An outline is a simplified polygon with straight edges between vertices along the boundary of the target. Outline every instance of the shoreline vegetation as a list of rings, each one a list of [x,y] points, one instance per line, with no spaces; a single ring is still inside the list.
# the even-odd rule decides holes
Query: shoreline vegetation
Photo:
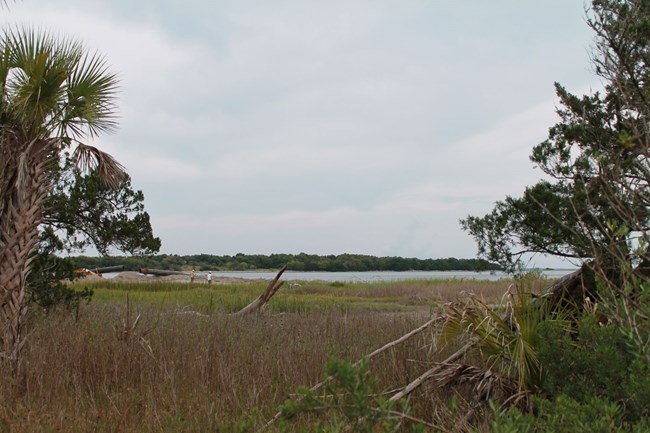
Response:
[[[497,302],[510,287],[511,281],[415,281],[339,284],[313,281],[283,286],[260,314],[241,316],[232,315],[258,296],[267,281],[233,281],[229,284],[179,284],[171,280],[148,283],[81,278],[70,285],[76,289],[89,288],[95,293],[90,303],[81,303],[75,315],[62,308],[47,312],[34,309],[29,316],[30,338],[25,348],[24,363],[31,366],[17,382],[7,374],[0,379],[0,431],[23,432],[41,431],[148,432],[258,432],[301,387],[314,385],[325,379],[328,360],[356,361],[437,316],[445,304],[467,298],[471,292],[491,303]],[[409,383],[426,364],[441,360],[457,348],[453,345],[432,357],[432,333],[426,332],[377,356],[368,364],[376,389],[385,391]],[[445,407],[447,392],[437,387],[426,387],[410,407],[410,415],[430,420],[431,407]],[[306,415],[287,423],[281,419],[264,431],[272,433],[308,432],[315,418]],[[447,422],[453,427],[456,415],[449,412]],[[534,281],[534,285],[549,283]]]
[[[368,255],[350,254],[328,255],[324,256],[303,253],[295,254],[248,255],[239,253],[233,256],[201,254],[195,255],[170,255],[166,254],[143,256],[109,256],[103,257],[75,256],[69,257],[76,267],[91,269],[121,265],[127,270],[135,271],[141,268],[150,268],[174,271],[188,271],[192,269],[199,271],[246,271],[278,269],[287,264],[290,271],[362,272],[367,271],[496,271],[503,270],[500,266],[482,259],[460,259],[454,258],[426,259],[395,257],[380,257]]]

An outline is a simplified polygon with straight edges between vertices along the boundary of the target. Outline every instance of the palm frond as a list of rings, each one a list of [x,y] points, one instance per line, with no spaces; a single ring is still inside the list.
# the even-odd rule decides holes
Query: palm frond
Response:
[[[9,48],[5,46],[0,51],[0,103],[3,107],[6,99],[5,92],[6,85],[7,79],[11,65],[10,62],[11,61]]]
[[[13,28],[5,31],[2,41],[5,47],[7,62],[5,78],[5,98],[26,136],[38,135],[42,137],[54,135],[79,139],[86,136],[95,137],[101,132],[112,132],[116,126],[116,106],[114,102],[118,83],[117,75],[109,72],[106,62],[100,55],[86,53],[82,44],[70,39],[58,38],[50,34],[36,31],[30,28]],[[0,80],[4,71],[0,63]]]
[[[434,377],[437,383],[443,386],[452,385],[469,384],[473,389],[476,396],[479,400],[485,401],[489,400],[502,401],[506,400],[519,392],[517,385],[514,381],[492,370],[477,367],[465,364],[447,364],[442,366],[441,370]]]
[[[542,306],[531,304],[529,295],[519,289],[515,295],[510,294],[504,298],[501,305],[491,306],[474,297],[462,303],[452,305],[448,307],[444,324],[439,337],[443,342],[456,337],[475,338],[478,342],[477,346],[488,370],[497,370],[517,383],[520,391],[536,386],[540,379],[540,367],[535,351],[539,333],[538,326],[545,316]]]
[[[46,135],[43,127],[52,113],[57,111],[58,103],[62,94],[62,85],[66,79],[66,69],[67,59],[55,55],[55,45],[53,39],[47,34],[38,34],[30,29],[11,29],[4,34],[5,42],[10,49],[10,65],[13,73],[9,76],[8,89],[11,94],[11,108],[21,121],[21,125],[26,134],[33,135],[37,133],[42,137]]]
[[[75,163],[80,169],[85,171],[92,170],[97,170],[101,182],[111,188],[118,188],[124,180],[125,174],[125,168],[110,155],[92,146],[79,143],[74,151],[73,156]]]
[[[62,120],[62,126],[68,130],[75,136],[82,136],[86,127],[91,138],[101,132],[112,132],[117,124],[115,112],[116,112],[115,95],[118,88],[118,79],[117,75],[109,72],[105,59],[95,54],[93,55],[86,55],[80,58],[68,81],[67,94],[67,105]]]

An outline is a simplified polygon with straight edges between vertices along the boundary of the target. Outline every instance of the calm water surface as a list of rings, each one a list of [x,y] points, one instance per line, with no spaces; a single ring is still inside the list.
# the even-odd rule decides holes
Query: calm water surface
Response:
[[[420,279],[461,279],[496,280],[510,278],[508,274],[501,272],[444,271],[407,271],[403,272],[389,271],[349,272],[308,272],[286,271],[281,278],[287,281],[312,281],[319,280],[323,281],[356,282],[374,282],[397,281]],[[213,271],[214,278],[223,277],[250,279],[273,279],[278,273],[276,272],[238,271],[229,272]],[[553,269],[543,271],[544,275],[550,278],[560,278],[576,269]],[[200,275],[205,275],[205,273],[196,273]]]

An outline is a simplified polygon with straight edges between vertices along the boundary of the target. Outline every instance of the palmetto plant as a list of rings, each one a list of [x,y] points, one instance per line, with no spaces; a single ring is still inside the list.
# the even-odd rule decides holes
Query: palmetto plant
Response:
[[[50,188],[50,173],[65,152],[72,152],[75,160],[82,168],[97,167],[107,185],[116,185],[124,174],[123,169],[111,156],[84,142],[115,127],[115,95],[117,88],[117,76],[109,72],[103,57],[86,52],[80,43],[56,37],[29,29],[9,29],[0,35],[0,358],[17,361],[23,341],[21,328],[24,314],[24,293],[43,212],[43,205]]]
[[[532,297],[519,285],[515,293],[507,293],[501,305],[489,305],[474,297],[463,303],[450,305],[446,313],[446,319],[440,334],[441,341],[446,341],[452,338],[461,337],[473,340],[482,360],[481,365],[475,366],[456,364],[446,366],[437,376],[440,383],[463,382],[472,384],[478,397],[484,400],[499,400],[511,403],[525,403],[530,392],[539,385],[542,376],[541,368],[535,351],[540,337],[540,324],[549,318],[542,304],[532,302]]]

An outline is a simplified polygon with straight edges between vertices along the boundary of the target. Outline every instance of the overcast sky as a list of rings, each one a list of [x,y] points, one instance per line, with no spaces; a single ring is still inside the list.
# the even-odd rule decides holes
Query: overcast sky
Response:
[[[26,24],[82,40],[89,50],[100,52],[121,78],[119,131],[99,138],[96,144],[113,155],[128,168],[135,188],[142,190],[155,233],[162,238],[162,253],[189,254],[351,253],[428,258],[474,258],[477,246],[457,222],[468,215],[483,215],[508,194],[516,196],[543,175],[527,160],[533,146],[544,140],[555,119],[554,81],[581,95],[599,84],[589,66],[591,34],[584,21],[584,0],[402,1],[325,1],[295,0],[286,1],[20,0],[1,12],[4,22]],[[548,265],[547,259],[537,258],[531,264]]]

